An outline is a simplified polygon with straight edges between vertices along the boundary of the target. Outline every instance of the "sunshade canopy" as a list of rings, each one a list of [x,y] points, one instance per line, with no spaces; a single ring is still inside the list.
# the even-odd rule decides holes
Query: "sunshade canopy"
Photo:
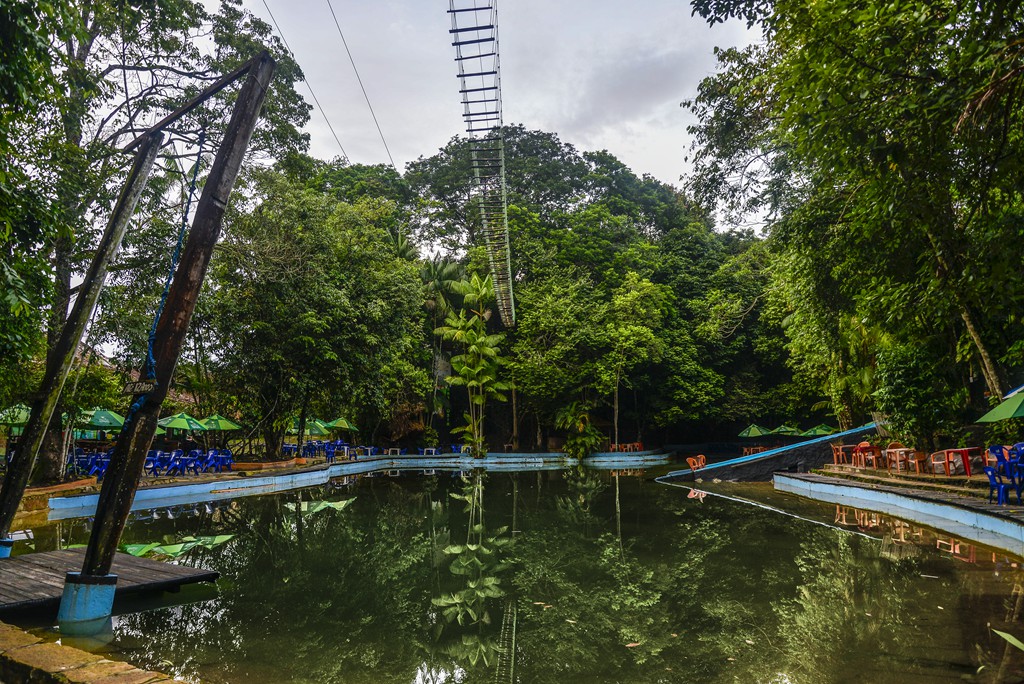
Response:
[[[813,437],[830,435],[835,432],[835,429],[825,424],[820,424],[801,433],[801,436]]]
[[[739,433],[739,436],[744,437],[758,437],[770,435],[772,431],[768,429],[755,424],[752,424]]]
[[[331,429],[336,429],[352,431],[358,431],[358,428],[354,424],[343,417],[341,417],[325,425]]]
[[[123,426],[124,421],[124,417],[113,411],[99,407],[95,407],[84,412],[78,425],[96,428],[104,430],[119,429]]]
[[[324,436],[329,434],[329,429],[324,421],[314,418],[307,418],[305,426],[305,434],[309,436]],[[291,427],[288,431],[289,434],[298,434],[298,418],[293,418]]]
[[[22,404],[17,404],[0,411],[0,425],[19,426],[23,426],[27,424],[30,416],[30,408]]]
[[[1015,418],[1020,418],[1024,417],[1024,391],[1019,390],[1007,397],[997,406],[979,418],[976,422],[995,422]]]
[[[771,431],[771,434],[776,435],[782,435],[799,436],[801,431],[796,428],[786,425],[782,425]]]
[[[215,414],[201,421],[207,431],[229,431],[242,429],[242,426],[218,414]]]
[[[181,430],[204,431],[207,429],[202,422],[186,413],[179,413],[159,420],[158,423],[161,427]]]

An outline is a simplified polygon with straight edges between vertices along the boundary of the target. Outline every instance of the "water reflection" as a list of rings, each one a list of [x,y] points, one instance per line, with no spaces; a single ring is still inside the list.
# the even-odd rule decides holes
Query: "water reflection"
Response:
[[[221,571],[218,598],[206,602],[166,607],[115,619],[115,656],[192,681],[225,682],[677,682],[855,682],[1020,681],[1024,671],[1021,655],[989,630],[989,626],[1019,635],[1024,579],[1017,559],[889,517],[758,490],[764,499],[790,516],[713,496],[701,497],[645,481],[642,472],[570,470],[565,472],[363,477],[311,490],[237,501],[213,510],[159,518],[140,516],[129,525],[127,542],[169,535],[236,535],[214,549],[197,548],[181,561]],[[82,521],[59,529],[65,544],[89,530]],[[345,502],[343,507],[323,507],[320,502]]]
[[[972,542],[885,514],[836,504],[834,523],[839,526],[864,533],[881,539],[880,555],[895,560],[919,556],[923,548],[932,548],[956,560],[973,564],[979,564],[997,575],[1002,570],[1018,570],[1020,566],[1017,560],[1004,552],[987,548]]]

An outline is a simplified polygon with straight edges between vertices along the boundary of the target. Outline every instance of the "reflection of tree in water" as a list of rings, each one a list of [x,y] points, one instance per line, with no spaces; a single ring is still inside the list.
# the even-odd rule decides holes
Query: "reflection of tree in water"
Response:
[[[423,511],[386,485],[380,505],[359,501],[342,512],[328,511],[302,518],[303,544],[298,544],[294,513],[284,508],[285,497],[246,500],[240,509],[245,513],[235,523],[241,533],[221,554],[213,554],[202,563],[221,571],[221,598],[209,603],[125,616],[117,632],[146,636],[133,645],[132,660],[156,667],[166,660],[176,664],[175,673],[207,682],[253,680],[257,681],[376,682],[404,679],[422,663],[428,626],[423,605],[431,581],[429,537],[423,528]]]
[[[1024,653],[991,630],[998,630],[1021,639],[1024,635],[1024,574],[1019,563],[1011,561],[1003,555],[994,553],[991,556],[995,569],[994,573],[971,573],[960,576],[958,615],[963,621],[962,646],[975,654],[981,667],[977,681],[986,683],[1024,682]]]
[[[1013,580],[930,551],[896,562],[880,557],[880,543],[710,497],[700,504],[673,491],[621,476],[618,498],[605,475],[575,472],[555,473],[411,479],[372,478],[359,483],[352,506],[300,517],[283,506],[298,495],[242,500],[230,514],[211,521],[174,521],[176,534],[237,534],[234,540],[194,560],[223,573],[219,600],[123,617],[116,631],[135,662],[207,682],[442,682],[516,681],[541,684],[579,682],[909,682],[954,680],[987,665],[975,682],[995,682],[1004,646],[986,627],[1002,625]],[[305,500],[341,497],[336,492],[306,492]],[[1019,668],[1011,662],[1001,681],[1018,681]],[[515,530],[515,545],[504,543]]]
[[[563,472],[564,478],[568,491],[568,495],[557,497],[558,514],[569,524],[581,524],[587,529],[593,520],[591,508],[595,500],[608,486],[599,472],[587,469],[581,465]]]
[[[778,621],[776,645],[779,655],[763,673],[766,678],[784,673],[790,682],[887,682],[896,669],[905,677],[915,666],[912,659],[898,654],[910,654],[918,645],[905,607],[914,597],[914,585],[909,579],[917,576],[914,561],[891,562],[877,555],[878,542],[832,531],[816,531],[803,538],[795,563],[800,578],[795,593],[780,596],[773,606]],[[885,661],[900,660],[897,668],[887,667]]]
[[[462,478],[462,491],[452,493],[451,498],[464,502],[463,511],[466,515],[465,543],[446,545],[441,551],[447,558],[447,566],[454,582],[446,583],[450,588],[431,601],[440,611],[440,619],[435,623],[434,632],[438,641],[437,650],[467,667],[496,665],[500,647],[498,640],[499,633],[493,616],[496,600],[506,596],[499,577],[509,567],[502,557],[502,551],[511,541],[507,526],[489,530],[484,519],[484,473],[476,470],[471,476]]]
[[[613,520],[604,515],[607,502],[600,495],[608,484],[592,471],[566,473],[567,494],[520,512],[521,530],[512,553],[516,570],[513,580],[520,605],[517,638],[517,673],[521,682],[565,682],[568,674],[571,681],[671,681],[679,679],[670,669],[674,657],[665,650],[680,643],[664,595],[666,566],[661,563],[648,564],[638,559],[628,541],[621,554]]]

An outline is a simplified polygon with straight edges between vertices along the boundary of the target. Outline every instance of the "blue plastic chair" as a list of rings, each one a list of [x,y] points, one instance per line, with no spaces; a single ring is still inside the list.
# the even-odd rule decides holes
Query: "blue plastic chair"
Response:
[[[997,461],[996,471],[1008,476],[1014,481],[1014,485],[1016,485],[1016,480],[1014,471],[1017,460],[1012,454],[1009,454],[1009,449],[1001,445],[993,445],[988,448],[989,454]]]
[[[109,457],[104,454],[96,454],[88,473],[90,475],[96,475],[98,482],[102,480],[109,465],[110,461]]]
[[[185,475],[184,452],[179,449],[173,451],[168,458],[168,464],[164,475],[180,474]]]
[[[199,471],[205,473],[212,469],[216,472],[219,472],[219,466],[217,460],[217,451],[214,449],[210,449],[197,460],[197,466]]]
[[[232,471],[233,457],[232,452],[228,449],[222,449],[218,451],[217,457],[219,468],[218,472],[226,468],[228,471]]]
[[[157,476],[162,466],[160,464],[160,459],[163,454],[163,452],[156,450],[149,450],[144,463],[144,472],[152,476]]]
[[[990,466],[985,466],[983,469],[989,479],[990,489],[988,499],[990,504],[994,493],[997,495],[997,505],[1003,505],[1007,503],[1008,496],[1007,492],[1011,485],[1007,483],[1003,482],[1002,478],[996,469]]]

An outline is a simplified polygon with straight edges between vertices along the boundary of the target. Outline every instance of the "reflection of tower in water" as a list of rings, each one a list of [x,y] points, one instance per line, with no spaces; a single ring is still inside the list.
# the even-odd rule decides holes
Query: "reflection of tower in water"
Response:
[[[511,683],[515,682],[516,635],[517,629],[518,605],[516,599],[510,598],[506,602],[504,606],[501,632],[499,638],[500,650],[495,675],[496,684]]]

